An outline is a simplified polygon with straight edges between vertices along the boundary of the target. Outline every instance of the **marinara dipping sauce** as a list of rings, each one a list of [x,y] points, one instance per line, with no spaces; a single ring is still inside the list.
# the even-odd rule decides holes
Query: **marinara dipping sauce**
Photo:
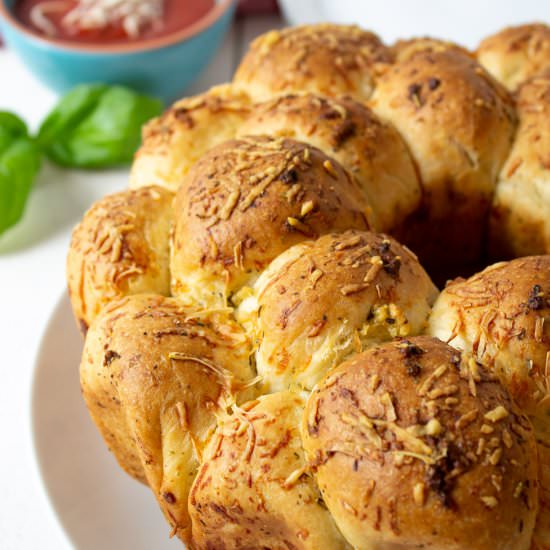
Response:
[[[37,33],[49,38],[79,42],[114,43],[143,40],[165,36],[181,30],[205,16],[214,6],[215,0],[16,0],[14,14],[25,25]]]

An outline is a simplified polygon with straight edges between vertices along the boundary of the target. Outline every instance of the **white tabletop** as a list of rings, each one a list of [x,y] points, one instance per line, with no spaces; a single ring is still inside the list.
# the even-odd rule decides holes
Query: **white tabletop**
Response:
[[[45,165],[37,181],[22,222],[0,238],[0,460],[0,548],[7,550],[47,549],[64,550],[71,547],[56,519],[43,490],[34,455],[31,425],[33,366],[43,330],[56,303],[65,289],[65,258],[72,228],[91,204],[106,193],[126,187],[127,171],[92,173],[72,172]],[[55,96],[34,79],[11,52],[0,49],[0,71],[2,78],[0,89],[0,109],[17,112],[34,128],[56,101]],[[217,57],[188,93],[193,93],[229,79],[243,48],[252,37],[280,23],[279,19],[270,16],[241,21],[233,27]]]

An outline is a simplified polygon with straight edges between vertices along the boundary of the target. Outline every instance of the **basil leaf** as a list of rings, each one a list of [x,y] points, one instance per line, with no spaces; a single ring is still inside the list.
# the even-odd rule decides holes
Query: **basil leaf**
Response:
[[[41,152],[36,143],[28,136],[26,127],[23,121],[13,114],[0,111],[0,235],[19,221],[23,214],[28,197],[41,164]]]
[[[84,168],[101,168],[130,163],[141,141],[141,128],[146,121],[161,113],[163,105],[159,100],[140,94],[122,86],[83,85],[76,88],[64,97],[43,123],[39,131],[38,140],[48,157],[55,163],[66,166]]]
[[[2,154],[11,144],[14,140],[20,137],[27,137],[27,128],[24,122],[17,116],[11,113],[3,111],[0,111],[0,154]]]
[[[81,85],[74,88],[64,96],[55,109],[49,114],[40,127],[38,138],[39,143],[46,145],[51,143],[57,139],[61,134],[66,134],[81,123],[96,107],[102,94],[106,91],[107,86],[103,84],[94,84],[90,85]]]

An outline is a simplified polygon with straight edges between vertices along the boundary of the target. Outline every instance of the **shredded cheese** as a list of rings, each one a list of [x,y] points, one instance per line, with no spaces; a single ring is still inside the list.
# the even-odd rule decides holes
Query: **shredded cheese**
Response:
[[[39,30],[48,36],[55,36],[57,33],[57,29],[50,19],[49,14],[65,11],[70,4],[64,0],[52,0],[50,1],[41,3],[34,6],[31,10],[29,15],[31,23]]]
[[[49,16],[53,13],[67,11],[62,20],[62,25],[68,32],[75,33],[79,30],[99,30],[114,25],[121,25],[126,34],[131,38],[137,38],[144,28],[157,28],[162,25],[162,20],[164,9],[164,0],[51,0],[35,5],[30,13],[31,23],[48,36],[54,36],[59,33]]]

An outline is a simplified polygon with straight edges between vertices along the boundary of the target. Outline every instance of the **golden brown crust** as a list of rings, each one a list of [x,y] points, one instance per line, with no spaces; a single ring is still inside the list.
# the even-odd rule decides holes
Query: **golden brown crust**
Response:
[[[490,249],[492,256],[498,259],[537,254],[550,253],[550,134],[548,127],[550,116],[550,71],[528,81],[520,87],[517,96],[517,108],[519,119],[519,125],[511,152],[501,171],[493,202],[490,218]]]
[[[539,511],[533,535],[531,550],[548,550],[550,547],[550,447],[539,442],[537,446],[539,458]]]
[[[548,361],[547,356],[550,349],[550,335],[544,319],[550,313],[550,307],[546,300],[550,295],[550,256],[536,256],[495,264],[467,280],[459,279],[450,283],[440,295],[434,306],[429,325],[430,333],[458,348],[476,353],[479,360],[493,368],[506,383],[513,396],[523,409],[530,414],[535,414],[541,401],[546,395]],[[545,411],[542,417],[550,415],[550,408]],[[545,388],[545,393],[540,395],[540,388]]]
[[[74,314],[84,334],[101,309],[109,302],[126,295],[150,292],[165,295],[170,295],[169,256],[169,235],[172,216],[172,193],[158,187],[148,187],[136,190],[128,190],[107,196],[93,205],[73,232],[67,260],[67,281]]]
[[[316,24],[270,31],[256,39],[235,73],[234,82],[236,86],[244,90],[256,101],[263,101],[278,95],[290,92],[311,92],[327,96],[350,95],[361,101],[367,100],[373,89],[377,65],[389,62],[391,58],[389,51],[375,34],[363,30],[355,26],[348,26],[328,24]]]
[[[279,254],[294,244],[329,232],[355,228],[368,229],[367,214],[368,204],[359,187],[336,161],[330,159],[317,149],[292,140],[263,137],[251,137],[228,142],[210,151],[191,170],[175,199],[175,225],[171,262],[173,294],[183,300],[216,307],[225,306],[230,295],[249,283]]]
[[[395,62],[400,63],[406,61],[415,55],[420,52],[429,52],[433,53],[451,50],[456,51],[461,54],[466,56],[473,57],[473,54],[461,46],[453,42],[425,36],[426,37],[416,37],[411,39],[399,40],[390,48]]]
[[[375,112],[395,125],[407,143],[418,168],[424,193],[423,204],[417,213],[403,222],[403,227],[394,233],[413,249],[429,269],[437,264],[450,266],[479,260],[485,224],[498,173],[509,151],[515,127],[515,116],[512,100],[506,90],[490,77],[475,61],[455,50],[437,52],[420,52],[404,62],[395,64],[381,77],[371,102]]]
[[[467,280],[454,280],[440,296],[422,265],[439,281],[477,267],[486,244],[496,256],[550,252],[550,133],[550,27],[540,24],[508,28],[481,43],[476,55],[448,41],[419,37],[386,47],[377,36],[356,27],[324,24],[273,31],[255,40],[231,83],[179,101],[147,126],[132,169],[130,190],[107,197],[93,206],[75,230],[66,266],[73,310],[87,336],[80,369],[83,396],[95,423],[123,469],[151,488],[173,531],[190,547],[199,550],[306,549],[381,550],[419,548],[454,550],[550,550],[550,256],[529,257],[493,266]],[[415,251],[384,235],[368,231],[388,231]]]
[[[535,441],[530,423],[521,413],[501,384],[472,359],[438,340],[427,337],[417,337],[410,340],[386,344],[357,356],[332,372],[311,395],[306,406],[302,434],[306,455],[314,468],[323,497],[338,526],[351,544],[358,548],[428,547],[458,550],[516,550],[529,548],[536,512],[537,482]]]
[[[252,377],[249,361],[249,343],[241,328],[224,314],[210,314],[185,310],[176,299],[152,295],[138,295],[124,298],[107,306],[88,332],[80,370],[82,391],[92,417],[121,466],[129,473],[150,486],[170,524],[181,538],[188,539],[190,532],[187,499],[192,481],[201,459],[201,454],[215,426],[215,413],[234,403]]]
[[[330,99],[308,94],[289,94],[255,106],[250,115],[238,131],[238,136],[253,135],[268,135],[289,137],[317,147],[340,163],[360,184],[373,208],[368,220],[375,231],[390,231],[401,219],[415,211],[419,204],[421,195],[419,182],[409,151],[399,134],[390,124],[381,122],[369,108],[349,98]]]
[[[329,371],[347,357],[393,337],[419,334],[425,327],[431,306],[437,295],[437,290],[414,256],[390,237],[367,232],[350,231],[326,235],[315,241],[296,245],[279,256],[261,275],[254,287],[253,296],[242,303],[238,311],[238,319],[251,325],[257,343],[256,362],[258,373],[262,378],[264,391],[280,390],[295,386],[309,390]]]
[[[523,258],[492,266],[468,280],[458,280],[450,284],[442,293],[436,302],[430,319],[429,330],[431,334],[449,342],[453,346],[475,353],[478,359],[493,370],[501,379],[520,406],[530,417],[534,426],[539,449],[541,500],[541,510],[535,535],[539,542],[544,541],[542,548],[550,544],[550,410],[549,386],[550,336],[546,321],[550,313],[550,255]]]
[[[238,127],[243,121],[250,107],[248,97],[243,93],[236,90],[230,85],[219,85],[202,94],[177,101],[163,115],[148,122],[143,129],[142,144],[135,157],[130,176],[130,187],[134,188],[152,185],[158,185],[176,192],[190,168],[206,151],[224,141],[233,138]]]
[[[550,26],[540,23],[535,23],[506,28],[482,41],[477,50],[478,61],[499,81],[512,91],[528,79],[550,69]]]
[[[305,398],[289,392],[281,392],[262,397],[220,418],[217,431],[204,455],[204,460],[190,494],[190,511],[193,522],[193,548],[224,550],[251,550],[261,548],[276,550],[300,549],[318,550],[322,548],[334,550],[349,548],[320,499],[320,494],[315,482],[306,467],[299,429]]]

